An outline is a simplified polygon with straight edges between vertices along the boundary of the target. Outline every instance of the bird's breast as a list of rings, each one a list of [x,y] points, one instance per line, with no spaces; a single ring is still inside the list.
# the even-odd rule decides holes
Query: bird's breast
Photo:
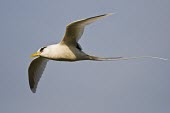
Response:
[[[48,58],[53,60],[62,61],[72,61],[83,60],[86,55],[86,54],[74,47],[70,47],[63,45],[58,45],[60,46],[52,47],[54,48],[50,50]]]

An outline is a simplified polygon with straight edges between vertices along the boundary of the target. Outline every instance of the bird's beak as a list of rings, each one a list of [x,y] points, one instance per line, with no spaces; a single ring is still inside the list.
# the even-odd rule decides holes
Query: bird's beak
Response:
[[[33,54],[29,57],[35,57],[40,55],[41,53],[42,52],[37,52]]]

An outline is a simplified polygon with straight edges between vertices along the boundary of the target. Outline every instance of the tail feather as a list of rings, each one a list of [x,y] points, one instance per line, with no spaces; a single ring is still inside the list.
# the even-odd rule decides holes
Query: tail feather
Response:
[[[159,57],[149,56],[145,56],[131,57],[117,57],[105,58],[93,56],[89,56],[89,60],[100,61],[110,61],[123,60],[137,59],[140,58],[149,58],[156,59],[165,60],[169,60],[164,58]]]

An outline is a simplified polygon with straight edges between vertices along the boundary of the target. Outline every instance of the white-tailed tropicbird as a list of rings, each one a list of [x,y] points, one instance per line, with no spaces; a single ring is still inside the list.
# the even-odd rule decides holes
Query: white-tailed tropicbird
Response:
[[[147,58],[155,58],[165,60],[167,59],[162,58],[149,56],[131,57],[127,58],[121,57],[103,58],[90,55],[89,55],[82,51],[82,49],[78,41],[81,37],[84,31],[85,26],[105,17],[112,15],[110,12],[109,14],[105,14],[93,17],[80,20],[76,21],[73,22],[68,25],[67,24],[66,31],[64,37],[61,42],[60,42],[57,44],[55,44],[40,48],[37,52],[31,55],[32,57],[36,57],[31,63],[28,70],[28,75],[30,88],[34,94],[36,91],[36,87],[37,89],[38,82],[41,77],[46,65],[48,61],[48,60],[65,61],[74,61],[87,60],[100,61],[104,61],[124,60],[133,59],[146,57]]]

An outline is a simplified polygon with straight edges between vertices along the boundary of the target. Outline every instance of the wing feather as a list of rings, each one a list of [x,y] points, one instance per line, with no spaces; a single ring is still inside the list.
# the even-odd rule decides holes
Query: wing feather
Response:
[[[110,13],[111,14],[106,14],[93,17],[80,20],[76,21],[73,22],[68,25],[67,25],[65,34],[63,39],[62,42],[73,45],[73,43],[76,47],[76,44],[81,37],[84,31],[85,26],[94,22],[107,16],[109,16],[112,14]]]
[[[47,59],[40,57],[36,58],[31,62],[31,63],[28,70],[28,75],[30,88],[33,93],[37,92],[36,91],[37,86],[40,79],[42,75],[48,61]]]

